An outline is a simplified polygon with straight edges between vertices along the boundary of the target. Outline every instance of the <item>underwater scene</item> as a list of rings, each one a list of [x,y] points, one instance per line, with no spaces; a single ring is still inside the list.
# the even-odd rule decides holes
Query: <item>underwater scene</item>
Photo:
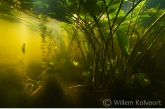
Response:
[[[165,107],[165,0],[0,0],[0,108],[86,108],[148,108]]]

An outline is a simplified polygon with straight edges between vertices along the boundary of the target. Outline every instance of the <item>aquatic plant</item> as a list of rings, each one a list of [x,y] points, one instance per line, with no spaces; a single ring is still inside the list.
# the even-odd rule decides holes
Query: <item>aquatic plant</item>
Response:
[[[115,1],[115,0],[110,2],[104,0],[102,1],[89,1],[91,2],[79,0],[77,3],[77,1],[73,1],[65,4],[68,9],[69,10],[70,10],[72,14],[71,19],[76,23],[74,23],[72,28],[74,28],[75,32],[73,36],[73,41],[76,38],[83,37],[77,35],[77,31],[83,33],[84,37],[83,39],[79,40],[77,40],[85,46],[81,47],[82,51],[83,49],[83,56],[86,61],[87,66],[90,73],[90,80],[93,85],[94,89],[98,87],[100,83],[104,82],[105,81],[116,81],[116,78],[124,80],[123,74],[126,62],[129,56],[129,52],[130,50],[129,45],[130,41],[128,36],[124,35],[122,31],[128,28],[127,34],[133,28],[129,25],[125,25],[128,23],[126,22],[132,22],[136,21],[136,17],[134,17],[133,11],[136,11],[140,9],[140,5],[142,8],[142,2],[141,0],[136,3],[137,4],[132,3],[132,8],[127,12],[129,13],[124,14],[124,12],[121,8],[123,3],[124,3],[124,0],[120,1]],[[119,42],[120,48],[117,46],[117,41]],[[121,77],[116,77],[118,72]],[[118,52],[119,50],[120,49],[121,50],[122,54]],[[117,39],[115,34],[117,30]],[[119,64],[119,68],[117,68],[117,64]],[[123,56],[123,54],[125,56],[125,60]],[[73,9],[73,5],[75,6]],[[127,78],[127,80],[125,82],[129,80]],[[120,8],[115,8],[118,7]],[[120,30],[117,29],[119,28]]]
[[[24,84],[23,86],[22,82],[22,78],[20,78],[20,76],[17,71],[18,70],[16,70],[12,68],[4,67],[3,69],[1,66],[2,70],[0,72],[0,98],[1,98],[0,102],[0,106],[1,108],[5,108],[22,107],[26,107],[26,101],[27,103],[26,99],[27,100],[26,98],[27,96],[23,91]]]
[[[57,107],[65,107],[65,104],[64,93],[60,84],[60,83],[55,75],[47,75],[42,78],[42,87],[40,89],[36,90],[35,94],[33,94],[30,96],[29,103],[29,107],[42,108],[40,107],[44,108],[43,107],[49,108],[48,107],[50,108]]]
[[[18,58],[20,58],[19,63],[19,69],[20,73],[19,71],[21,77],[22,75],[22,78],[26,78],[26,71],[27,71],[25,63],[25,42],[22,46],[21,51],[22,51],[22,55],[19,56],[18,54]]]
[[[148,73],[143,71],[144,67],[141,66],[146,62],[151,59],[145,57],[154,52],[150,52],[156,43],[162,43],[157,39],[162,39],[161,33],[162,34],[164,33],[164,29],[162,28],[164,25],[163,21],[164,17],[163,9],[159,8],[153,12],[155,15],[151,16],[151,9],[145,9],[146,1],[139,0],[135,2],[134,0],[130,4],[132,7],[125,13],[123,9],[124,5],[123,4],[128,1],[120,0],[122,1],[108,1],[104,0],[100,1],[90,0],[92,1],[85,1],[81,0],[69,2],[64,4],[70,12],[68,16],[74,21],[73,26],[70,28],[73,28],[73,38],[70,45],[71,46],[74,39],[78,44],[82,44],[84,46],[80,46],[82,55],[86,61],[87,68],[90,73],[90,83],[92,83],[94,89],[98,87],[100,83],[104,83],[104,81],[110,81],[112,83],[116,81],[123,81],[121,86],[127,83],[136,76],[137,73],[147,73],[151,80],[153,77],[153,75],[151,79],[152,72]],[[149,18],[153,21],[144,26],[144,20]],[[149,62],[146,66],[150,66]],[[149,79],[145,83],[148,84]],[[151,17],[155,16],[154,19]]]
[[[21,4],[17,4],[18,9],[22,11],[32,15],[35,13],[38,17],[44,15],[54,18],[69,24],[68,29],[73,31],[68,33],[73,36],[68,47],[68,54],[72,54],[78,51],[82,55],[79,57],[83,58],[86,65],[87,72],[91,73],[90,74],[90,83],[92,83],[94,89],[98,87],[101,82],[106,81],[117,81],[118,79],[124,81],[125,84],[132,78],[133,78],[142,66],[138,66],[144,61],[143,59],[147,52],[156,44],[152,42],[158,38],[155,37],[151,40],[148,39],[151,31],[159,31],[154,29],[163,25],[163,21],[159,22],[164,15],[162,6],[155,5],[154,9],[149,8],[148,1],[142,0],[135,1],[135,0],[130,1],[120,0],[114,0],[110,1],[104,0],[92,0],[88,1],[80,0],[58,1],[60,0],[54,1],[49,0],[44,2],[34,2],[35,6],[33,7],[31,2],[21,1]],[[145,49],[140,48],[141,44],[145,44]],[[144,22],[148,19],[152,19],[151,22]],[[75,46],[73,45],[77,46],[76,50],[70,49]],[[57,14],[57,10],[64,13]],[[28,7],[29,10],[31,7],[31,11],[26,11]],[[7,2],[11,4],[16,4],[13,2]],[[56,7],[50,3],[58,5]],[[22,7],[26,4],[26,8]],[[149,40],[147,44],[145,40]],[[65,27],[68,24],[64,24]],[[124,8],[127,7],[127,9]]]

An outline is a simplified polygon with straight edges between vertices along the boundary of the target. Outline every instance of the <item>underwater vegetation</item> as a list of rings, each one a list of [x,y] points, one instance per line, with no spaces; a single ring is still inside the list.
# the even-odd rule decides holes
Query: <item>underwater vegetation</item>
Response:
[[[21,0],[0,0],[0,18],[12,22],[23,23],[28,27],[32,29],[37,28],[40,38],[40,46],[38,47],[40,50],[40,61],[26,61],[28,57],[27,55],[29,48],[27,51],[28,44],[23,41],[20,47],[21,56],[18,64],[15,65],[0,63],[0,107],[33,107],[37,108],[74,107],[115,107],[165,107],[165,68],[164,64],[165,52],[165,17],[164,0],[46,0],[42,1],[38,0],[33,1]],[[116,104],[116,100],[131,101],[132,105],[120,104]],[[30,21],[29,21],[20,16],[24,14],[35,19]],[[137,105],[136,100],[146,102],[146,104]],[[36,54],[37,50],[30,49]],[[159,101],[161,104],[152,104]],[[0,53],[0,59],[4,58]],[[109,99],[113,102],[104,101]]]

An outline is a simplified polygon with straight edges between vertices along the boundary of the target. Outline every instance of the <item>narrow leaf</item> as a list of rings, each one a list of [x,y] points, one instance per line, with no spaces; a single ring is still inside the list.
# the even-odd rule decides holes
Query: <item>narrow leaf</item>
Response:
[[[127,60],[129,56],[130,55],[129,50],[130,45],[129,41],[129,37],[120,30],[117,30],[116,35],[117,35],[117,39],[122,53]]]

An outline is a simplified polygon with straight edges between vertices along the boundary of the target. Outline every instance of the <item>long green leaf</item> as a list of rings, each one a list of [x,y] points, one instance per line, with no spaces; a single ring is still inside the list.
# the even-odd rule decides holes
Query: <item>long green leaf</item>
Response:
[[[129,51],[130,46],[129,37],[120,30],[117,30],[116,32],[117,38],[119,45],[121,51],[125,58],[128,59],[130,54]]]

